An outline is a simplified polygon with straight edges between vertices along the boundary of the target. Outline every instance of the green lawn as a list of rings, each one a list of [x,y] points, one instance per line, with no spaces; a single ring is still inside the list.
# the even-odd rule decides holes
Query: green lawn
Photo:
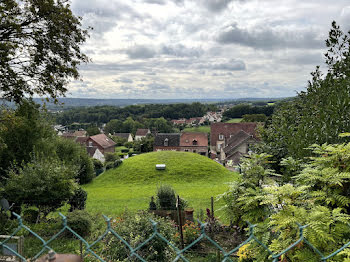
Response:
[[[210,208],[210,197],[219,195],[228,189],[227,183],[236,179],[237,175],[223,167],[209,158],[192,153],[182,152],[162,151],[164,152],[153,152],[132,157],[124,161],[120,167],[106,171],[89,184],[83,187],[88,193],[87,210],[96,213],[102,213],[108,215],[116,215],[121,213],[126,208],[132,211],[148,208],[150,197],[155,194],[157,186],[162,183],[172,185],[176,191],[180,196],[188,201],[190,207],[193,207],[197,211],[203,209]],[[166,163],[166,170],[161,171],[155,170],[155,164]],[[215,209],[218,209],[223,203],[219,201],[215,203]],[[223,214],[219,212],[215,215]]]
[[[228,123],[240,123],[243,118],[234,118],[232,119],[231,119],[225,122]]]
[[[194,127],[189,127],[184,129],[183,132],[199,132],[208,133],[209,135],[210,131],[210,126],[208,125],[204,126]]]

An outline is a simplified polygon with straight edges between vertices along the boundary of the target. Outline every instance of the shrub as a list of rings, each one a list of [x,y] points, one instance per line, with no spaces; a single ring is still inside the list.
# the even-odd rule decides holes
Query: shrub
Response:
[[[116,168],[122,164],[124,162],[122,160],[118,159],[119,160],[115,160],[114,164],[114,168]]]
[[[22,216],[22,217],[25,222],[32,223],[36,223],[39,213],[40,212],[36,209],[29,208],[29,209],[24,210]]]
[[[92,181],[92,180],[95,176],[94,167],[93,161],[92,160],[86,152],[81,152],[80,159],[80,168],[76,177],[78,180],[80,185],[81,184],[86,184]]]
[[[92,218],[90,214],[83,210],[74,210],[73,212],[69,212],[67,215],[67,222],[68,226],[78,234],[83,237],[84,237],[88,236],[91,232],[92,224]]]
[[[176,230],[170,220],[158,217],[145,211],[141,211],[135,214],[125,213],[111,222],[112,228],[128,242],[134,247],[138,246],[150,237],[153,233],[153,227],[150,219],[158,223],[157,229],[160,234],[162,234],[165,238],[174,243],[174,237]],[[138,253],[145,261],[172,261],[173,257],[171,252],[172,250],[166,243],[157,237],[155,237],[152,241],[141,248]],[[105,246],[102,254],[106,261],[130,261],[128,259],[130,252],[121,241],[109,233],[103,241]]]
[[[133,146],[133,142],[127,142],[123,145],[128,148],[132,148]]]
[[[155,201],[154,203],[154,198],[152,195],[151,200],[149,204],[149,210],[156,210],[157,208]]]
[[[87,192],[81,188],[80,187],[76,189],[75,188],[74,195],[69,199],[68,203],[71,207],[70,206],[70,211],[72,211],[76,209],[81,210],[85,209],[85,206],[87,198]]]
[[[105,169],[108,170],[114,168],[114,162],[106,162],[105,165]]]
[[[100,160],[96,159],[93,159],[93,162],[95,170],[98,170],[103,168],[103,164]]]
[[[105,159],[106,163],[109,162],[113,162],[118,159],[119,156],[117,154],[113,153],[106,153],[105,155]]]
[[[121,149],[121,152],[124,153],[128,153],[130,151],[129,148],[124,148],[126,149]]]
[[[11,220],[6,212],[2,212],[0,209],[0,222],[1,220],[0,227],[0,235],[5,235],[13,233],[14,229],[18,226],[18,224],[17,220]]]
[[[176,193],[172,187],[168,185],[159,185],[161,186],[157,188],[157,198],[156,202],[157,204],[157,208],[163,210],[176,210],[176,204],[177,200],[176,197]],[[185,200],[180,198],[180,202],[179,204],[181,209],[183,210],[189,204]]]

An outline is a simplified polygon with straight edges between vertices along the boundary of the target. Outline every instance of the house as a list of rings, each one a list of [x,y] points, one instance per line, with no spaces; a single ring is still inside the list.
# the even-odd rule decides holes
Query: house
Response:
[[[158,133],[157,135],[156,133],[153,149],[155,151],[180,151],[180,133]]]
[[[99,150],[97,146],[93,146],[89,147],[90,146],[86,147],[87,151],[90,156],[91,157],[95,159],[97,159],[101,161],[103,163],[105,162],[105,158],[101,151]]]
[[[88,137],[88,138],[86,141],[86,146],[89,147],[97,147],[102,154],[104,155],[107,153],[114,153],[115,151],[115,147],[116,143],[111,139],[104,134],[99,134],[97,135]]]
[[[208,137],[207,133],[197,133],[186,132],[182,133],[159,133],[155,136],[154,147],[154,151],[164,151],[164,150],[189,152],[198,153],[207,156],[208,154]]]
[[[152,134],[151,133],[149,129],[137,129],[135,136],[135,140],[141,140],[141,139],[146,137],[148,134]]]
[[[133,138],[131,133],[114,133],[113,135],[118,137],[123,138],[127,140],[127,142],[133,142],[134,139]]]
[[[231,159],[234,164],[238,164],[241,156],[247,154],[249,150],[250,145],[258,141],[256,130],[257,126],[257,123],[211,123],[210,146],[210,151],[212,160],[217,158],[220,162],[224,163]]]
[[[197,153],[207,156],[208,154],[208,137],[207,133],[191,132],[182,132],[180,138],[180,149],[181,151]]]
[[[72,134],[76,137],[86,137],[87,135],[87,131],[83,130],[79,130],[77,131],[76,131]]]

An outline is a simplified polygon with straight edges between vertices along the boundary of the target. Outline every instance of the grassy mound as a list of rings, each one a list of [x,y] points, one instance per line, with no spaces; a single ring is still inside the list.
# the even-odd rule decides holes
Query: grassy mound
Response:
[[[111,215],[116,215],[122,212],[125,208],[132,210],[147,209],[151,195],[155,195],[157,185],[162,183],[171,185],[181,197],[187,199],[190,206],[196,210],[210,208],[210,197],[223,193],[228,187],[227,182],[231,182],[236,178],[236,174],[229,171],[219,164],[208,158],[194,153],[180,152],[165,151],[161,152],[155,152],[139,155],[125,160],[121,166],[107,171],[98,177],[91,183],[83,187],[88,192],[87,211],[98,212]],[[155,170],[155,164],[166,164],[166,170]],[[217,208],[223,203],[216,203]]]

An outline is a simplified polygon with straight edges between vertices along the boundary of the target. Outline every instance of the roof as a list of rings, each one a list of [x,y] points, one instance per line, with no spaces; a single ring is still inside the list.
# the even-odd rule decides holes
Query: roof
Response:
[[[139,136],[145,136],[151,131],[148,129],[137,129],[136,134],[134,135]]]
[[[183,132],[182,134],[181,132],[180,142],[180,146],[208,146],[208,135],[207,133],[197,132]],[[197,141],[197,145],[193,145],[193,140],[195,140]]]
[[[132,133],[114,133],[114,136],[117,136],[123,138],[128,139],[131,134]]]
[[[108,148],[116,145],[116,144],[113,140],[109,138],[104,134],[97,134],[99,135],[92,136],[88,139],[91,139],[99,145],[104,148]]]
[[[257,123],[251,123],[247,122],[245,123],[215,123],[211,124],[211,127],[210,142],[212,146],[216,146],[220,134],[224,135],[226,142],[230,137],[235,135],[242,130],[248,134],[253,135],[253,139],[254,138],[258,140],[256,131]]]
[[[248,134],[242,130],[240,130],[237,134],[232,136],[232,137],[228,139],[227,144],[228,145],[224,148],[224,152],[227,153],[234,150],[236,148],[240,145],[245,141],[248,139],[253,137],[252,135]]]
[[[79,137],[86,137],[87,131],[83,130],[78,130],[80,131],[75,131],[73,134],[74,136]]]
[[[75,141],[76,142],[82,144],[80,145],[85,145],[87,140],[88,140],[89,137],[77,137]]]
[[[165,139],[168,139],[168,146],[171,147],[178,147],[180,144],[180,133],[157,133],[155,137],[154,146],[164,146],[164,143]]]

